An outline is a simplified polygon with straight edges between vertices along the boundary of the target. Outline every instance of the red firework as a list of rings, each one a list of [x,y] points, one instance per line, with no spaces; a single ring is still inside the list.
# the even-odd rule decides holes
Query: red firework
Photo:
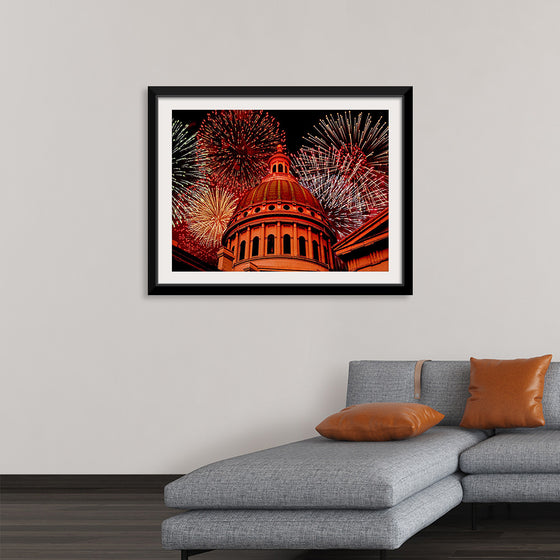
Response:
[[[172,236],[178,247],[190,254],[211,265],[217,265],[217,247],[207,247],[202,245],[190,229],[187,222],[182,222],[172,228]]]
[[[265,111],[228,110],[210,112],[203,121],[198,133],[200,146],[207,156],[205,164],[213,182],[236,195],[257,185],[267,171],[268,159],[275,151],[278,144],[285,145],[285,135],[274,118]]]

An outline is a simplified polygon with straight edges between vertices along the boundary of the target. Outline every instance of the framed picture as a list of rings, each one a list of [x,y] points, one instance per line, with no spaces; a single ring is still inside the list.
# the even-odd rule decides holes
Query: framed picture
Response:
[[[412,87],[148,87],[148,133],[149,196],[148,203],[148,294],[412,294]]]

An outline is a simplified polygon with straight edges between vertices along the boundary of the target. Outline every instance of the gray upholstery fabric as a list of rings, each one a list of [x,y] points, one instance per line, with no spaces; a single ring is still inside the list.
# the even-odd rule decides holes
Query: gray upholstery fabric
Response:
[[[260,509],[362,509],[377,509],[393,506],[412,494],[457,471],[459,453],[485,438],[484,432],[454,427],[435,427],[418,436],[402,441],[380,442],[344,442],[318,437],[214,463],[201,468],[167,485],[165,489],[165,503],[170,507],[189,509],[255,508]]]
[[[414,402],[414,369],[416,361],[367,361],[350,361],[349,368],[346,406],[371,402]]]
[[[456,425],[460,423],[469,394],[468,389],[470,378],[470,361],[433,361],[425,362],[422,369],[422,395],[420,400],[414,400],[414,361],[350,361],[347,395],[347,405],[369,402],[418,402],[428,405],[446,416],[439,425]],[[545,378],[545,385],[543,399],[543,410],[547,428],[560,428],[560,362],[552,362]]]
[[[463,477],[464,502],[560,502],[560,474],[474,474]]]
[[[480,473],[484,474],[497,473],[555,473],[560,474],[560,430],[538,430],[502,432],[472,447],[461,454],[460,459],[460,469],[466,473]]]
[[[162,542],[165,549],[377,549],[395,549],[414,534],[430,524],[461,502],[462,490],[458,475],[451,475],[403,501],[393,508],[380,510],[195,510],[164,520],[162,527]]]
[[[437,361],[425,362],[422,369],[421,400],[414,400],[414,361],[350,361],[347,397],[347,406],[368,402],[417,402],[430,406],[446,416],[439,425],[458,425],[462,417],[466,401],[469,395],[468,390],[470,378],[470,362]]]
[[[545,383],[542,402],[543,406],[543,412],[546,423],[545,428],[552,429],[560,429],[560,362],[552,362],[550,365],[545,378]]]

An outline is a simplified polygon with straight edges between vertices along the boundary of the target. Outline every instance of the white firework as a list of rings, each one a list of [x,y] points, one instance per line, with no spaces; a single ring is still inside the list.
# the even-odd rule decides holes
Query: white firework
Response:
[[[355,230],[372,215],[386,208],[388,204],[388,193],[386,176],[372,168],[365,167],[349,155],[343,156],[340,151],[332,148],[327,150],[303,148],[293,160],[293,169],[301,185],[308,189],[320,202],[328,217],[339,239]]]
[[[177,225],[184,220],[188,213],[191,199],[195,190],[205,183],[206,176],[204,172],[204,166],[205,154],[198,144],[196,133],[192,132],[190,126],[177,119],[173,119],[172,124],[172,217],[173,225]]]
[[[187,216],[189,228],[198,240],[207,247],[215,248],[220,246],[222,242],[222,236],[237,206],[238,198],[229,192],[223,189],[211,187],[205,187],[193,192],[188,207]]]

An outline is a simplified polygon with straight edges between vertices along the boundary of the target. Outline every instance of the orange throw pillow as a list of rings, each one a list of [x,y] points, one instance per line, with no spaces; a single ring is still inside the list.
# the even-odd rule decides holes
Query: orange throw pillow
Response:
[[[444,415],[427,406],[416,403],[401,403],[381,402],[379,403],[368,403],[350,406],[328,417],[317,426],[316,430],[324,437],[337,440],[356,441],[385,441],[406,439],[421,434],[441,421]]]
[[[526,359],[504,360],[471,358],[469,396],[460,426],[468,428],[490,429],[498,428],[535,427],[545,425],[542,407],[542,400],[545,376],[553,355]]]

